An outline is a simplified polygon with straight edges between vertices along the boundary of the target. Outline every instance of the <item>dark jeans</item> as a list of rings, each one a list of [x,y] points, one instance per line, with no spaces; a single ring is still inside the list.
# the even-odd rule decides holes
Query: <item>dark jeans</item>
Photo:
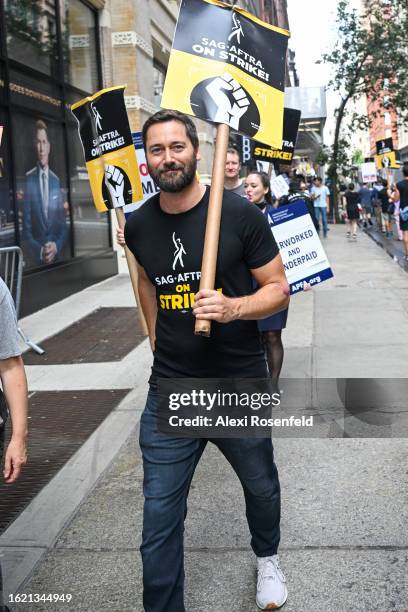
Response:
[[[323,229],[323,236],[326,237],[327,235],[328,224],[327,219],[327,211],[326,207],[315,206],[315,215],[318,223],[321,228],[322,225]]]
[[[184,521],[187,511],[187,498],[193,474],[208,440],[189,438],[172,438],[157,431],[157,411],[158,395],[150,389],[140,425],[140,446],[143,454],[144,476],[144,515],[141,551],[143,564],[144,608],[145,612],[185,612],[183,593],[184,579],[184,558],[183,543]],[[251,546],[256,555],[261,557],[276,554],[280,538],[280,488],[277,469],[273,460],[273,449],[271,439],[257,438],[213,440],[233,468],[242,484],[246,503],[246,514],[251,535]]]

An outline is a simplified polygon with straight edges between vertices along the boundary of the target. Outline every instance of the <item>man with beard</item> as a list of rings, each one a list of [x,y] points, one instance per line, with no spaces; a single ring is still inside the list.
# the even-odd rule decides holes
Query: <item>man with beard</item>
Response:
[[[208,440],[198,438],[170,437],[158,431],[158,378],[264,378],[267,374],[263,351],[260,344],[256,321],[287,307],[289,292],[279,252],[267,222],[260,211],[235,194],[224,191],[216,285],[220,290],[198,290],[209,195],[209,190],[196,181],[196,167],[200,156],[197,132],[191,119],[177,111],[163,110],[149,118],[143,127],[143,139],[149,171],[161,191],[130,216],[125,227],[125,241],[138,263],[140,300],[145,315],[154,357],[149,392],[140,425],[140,440],[144,469],[144,518],[141,551],[143,564],[144,608],[146,612],[184,612],[183,586],[184,581],[183,536],[187,497],[193,473]],[[257,557],[258,572],[257,603],[261,609],[279,608],[286,601],[287,590],[277,553],[280,536],[280,487],[270,438],[229,438],[213,440],[237,474],[243,486],[252,547]],[[194,335],[194,318],[212,320],[212,331],[210,339]],[[252,275],[260,288],[253,293]]]

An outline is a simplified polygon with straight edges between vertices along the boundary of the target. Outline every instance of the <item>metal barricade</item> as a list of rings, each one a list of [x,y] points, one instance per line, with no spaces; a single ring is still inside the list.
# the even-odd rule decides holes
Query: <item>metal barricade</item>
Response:
[[[17,319],[18,321],[19,317],[21,298],[21,291],[23,272],[23,254],[21,248],[17,246],[0,248],[0,274],[8,288],[14,300]],[[18,325],[18,331],[25,344],[31,348],[39,354],[43,354],[45,351],[26,336],[22,329]]]

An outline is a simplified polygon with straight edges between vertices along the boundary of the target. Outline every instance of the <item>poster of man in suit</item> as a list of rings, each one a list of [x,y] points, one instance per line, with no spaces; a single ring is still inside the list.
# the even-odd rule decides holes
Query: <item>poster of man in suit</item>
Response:
[[[51,169],[49,163],[51,144],[47,124],[39,119],[35,124],[34,144],[36,155],[36,165],[25,173],[22,208],[23,212],[23,251],[30,266],[47,265],[63,259],[63,253],[68,237],[68,228],[64,205],[64,198],[59,177]]]

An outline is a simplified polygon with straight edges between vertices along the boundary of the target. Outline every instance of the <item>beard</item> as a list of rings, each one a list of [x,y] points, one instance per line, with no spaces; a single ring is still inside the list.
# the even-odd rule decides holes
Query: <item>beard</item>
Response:
[[[184,164],[173,162],[162,165],[157,171],[153,169],[147,164],[151,176],[159,188],[164,192],[177,193],[181,191],[192,183],[196,176],[197,162],[196,158],[194,156]],[[170,170],[179,171],[169,174],[165,173]]]

